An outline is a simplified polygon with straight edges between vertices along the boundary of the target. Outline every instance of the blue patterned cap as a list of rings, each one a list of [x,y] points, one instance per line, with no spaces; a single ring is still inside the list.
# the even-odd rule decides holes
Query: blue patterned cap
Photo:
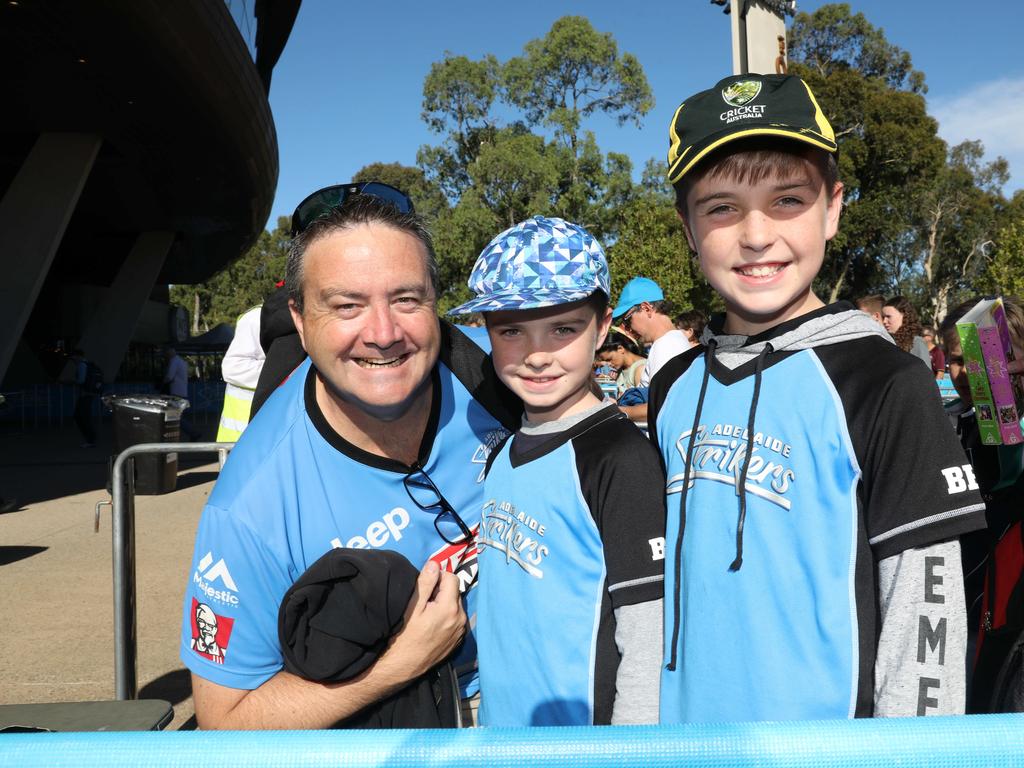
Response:
[[[468,286],[478,296],[448,313],[453,315],[504,310],[520,310],[544,307],[573,302],[587,297],[599,289],[610,296],[608,265],[603,249],[599,242],[582,227],[559,218],[536,216],[508,229],[497,236],[484,248],[469,277]]]

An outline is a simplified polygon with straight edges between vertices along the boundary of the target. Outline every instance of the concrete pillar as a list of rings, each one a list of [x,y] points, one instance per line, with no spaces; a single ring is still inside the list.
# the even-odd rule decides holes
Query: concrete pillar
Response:
[[[777,2],[767,3],[762,0],[730,0],[730,12],[732,32],[732,52],[733,74],[785,74],[787,66],[786,37],[783,3]]]
[[[100,136],[86,134],[42,134],[37,140],[0,203],[0,330],[0,382],[4,377],[90,171],[101,144]]]
[[[107,299],[86,325],[78,343],[86,358],[96,363],[103,370],[106,381],[113,380],[125,355],[144,306],[150,295],[156,279],[174,241],[175,233],[159,231],[140,233],[107,293]]]

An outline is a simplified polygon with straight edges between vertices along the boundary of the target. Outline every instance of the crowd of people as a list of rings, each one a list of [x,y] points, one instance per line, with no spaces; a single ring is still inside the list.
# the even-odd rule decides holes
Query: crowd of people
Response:
[[[902,298],[825,305],[811,287],[840,223],[843,196],[833,131],[806,84],[791,75],[732,76],[685,100],[671,119],[668,176],[690,251],[726,309],[720,316],[677,311],[654,280],[635,275],[615,298],[603,246],[581,224],[537,215],[500,233],[483,249],[467,281],[474,297],[450,313],[483,316],[480,333],[436,316],[438,271],[429,232],[404,193],[374,182],[318,189],[297,206],[283,295],[263,307],[261,324],[281,331],[261,341],[268,354],[254,399],[261,403],[220,475],[201,518],[182,615],[181,656],[191,673],[200,728],[275,728],[581,725],[908,716],[990,711],[1016,627],[1014,615],[993,608],[994,551],[1020,516],[1021,450],[983,451],[970,427],[970,401],[949,315],[940,330],[961,401],[954,430],[937,394],[932,357],[913,308]],[[614,396],[594,387],[595,360],[618,371]],[[1024,314],[1007,303],[1018,339],[1024,339]]]

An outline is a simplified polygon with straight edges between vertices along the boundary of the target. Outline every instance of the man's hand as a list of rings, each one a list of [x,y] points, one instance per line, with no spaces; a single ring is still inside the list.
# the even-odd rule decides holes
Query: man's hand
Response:
[[[467,620],[460,597],[458,579],[454,574],[441,571],[437,563],[430,561],[422,569],[413,595],[407,608],[403,627],[394,637],[390,646],[379,662],[408,679],[417,677],[443,661],[456,647],[466,632]]]
[[[252,691],[228,688],[192,675],[196,715],[200,728],[249,729],[306,729],[325,728],[398,691],[411,681],[443,661],[456,647],[466,631],[467,618],[460,599],[458,579],[454,574],[442,572],[436,563],[428,562],[419,575],[415,591],[408,605],[403,627],[393,638],[389,647],[373,666],[356,678],[342,683],[324,684],[308,681],[282,671]]]

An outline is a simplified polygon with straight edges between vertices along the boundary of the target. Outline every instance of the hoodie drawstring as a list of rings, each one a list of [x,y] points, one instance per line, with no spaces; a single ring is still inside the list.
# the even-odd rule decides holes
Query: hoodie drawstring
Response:
[[[759,398],[759,394],[765,359],[773,350],[771,344],[766,344],[756,359],[755,370],[754,389],[748,416],[746,450],[738,487],[739,503],[739,512],[736,537],[736,557],[729,567],[729,571],[736,572],[742,567],[743,540],[746,512],[746,480],[753,450],[755,416]]]
[[[676,667],[678,640],[680,628],[680,604],[681,556],[686,517],[686,503],[690,478],[690,470],[696,431],[697,431],[710,376],[710,366],[714,356],[714,351],[717,346],[717,340],[711,337],[707,342],[704,355],[704,371],[685,459],[684,476],[681,490],[679,531],[676,540],[674,566],[674,619],[671,643],[671,655],[667,670],[674,671]]]
[[[704,372],[686,453],[683,482],[681,491],[679,532],[676,539],[674,562],[674,587],[673,606],[674,612],[670,660],[666,668],[671,671],[676,670],[680,625],[681,563],[682,545],[686,519],[686,508],[695,438],[699,424],[710,376],[710,368],[718,342],[712,337],[707,342],[704,357]],[[742,565],[743,532],[746,514],[746,479],[753,451],[754,425],[763,370],[766,358],[773,350],[772,344],[766,344],[756,359],[754,389],[748,417],[746,453],[740,477],[738,491],[740,503],[737,531],[737,552],[735,560],[729,566],[730,571],[738,571]]]

